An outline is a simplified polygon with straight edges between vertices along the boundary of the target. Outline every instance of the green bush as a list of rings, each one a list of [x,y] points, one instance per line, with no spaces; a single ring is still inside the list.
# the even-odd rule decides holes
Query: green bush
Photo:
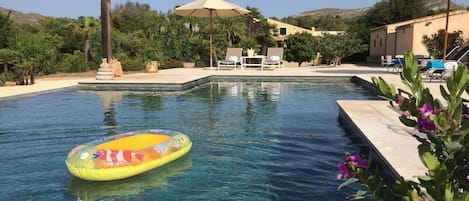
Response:
[[[170,60],[166,61],[163,61],[159,62],[159,69],[163,69],[178,68],[182,68],[183,66],[182,61],[174,60]]]
[[[17,79],[15,77],[14,74],[10,73],[1,73],[0,76],[0,80],[3,84],[4,83],[8,81],[13,81]]]
[[[57,66],[57,70],[60,72],[68,73],[77,72],[84,72],[88,71],[92,69],[96,69],[98,65],[99,64],[97,64],[93,62],[86,62],[85,57],[83,53],[77,50],[72,54],[64,54],[61,61],[59,62]]]

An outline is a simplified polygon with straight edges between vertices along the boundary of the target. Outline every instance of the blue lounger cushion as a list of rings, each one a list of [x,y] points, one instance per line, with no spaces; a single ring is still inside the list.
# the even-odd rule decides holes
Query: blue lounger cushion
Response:
[[[444,63],[441,61],[430,61],[428,62],[426,67],[429,68],[434,68],[432,69],[438,68],[442,68],[443,70],[444,66]]]

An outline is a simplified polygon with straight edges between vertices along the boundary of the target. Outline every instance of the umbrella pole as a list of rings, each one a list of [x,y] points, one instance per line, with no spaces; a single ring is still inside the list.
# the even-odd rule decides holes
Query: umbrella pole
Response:
[[[447,1],[446,18],[445,35],[444,41],[443,54],[443,62],[447,61],[446,60],[446,56],[447,56],[446,54],[448,42],[448,30],[449,16],[450,4],[450,0]]]
[[[210,25],[209,24],[210,28],[210,68],[214,67],[213,66],[213,62],[212,58],[213,52],[213,47],[212,32],[212,14],[213,10],[211,8],[210,11],[210,23],[209,21]]]

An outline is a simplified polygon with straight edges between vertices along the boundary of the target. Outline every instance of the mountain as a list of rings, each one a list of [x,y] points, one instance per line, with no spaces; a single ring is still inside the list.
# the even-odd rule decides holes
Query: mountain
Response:
[[[41,19],[45,18],[45,16],[35,13],[22,13],[17,11],[11,10],[10,19],[15,22],[21,24],[37,24]],[[7,8],[0,7],[0,13],[7,16],[10,11],[10,9],[5,9]]]
[[[310,16],[314,19],[316,19],[330,15],[331,16],[339,16],[346,19],[352,18],[366,14],[366,12],[372,7],[365,7],[367,8],[349,9],[341,9],[327,8],[323,9],[306,11],[292,16],[293,17],[306,16]],[[427,9],[428,8],[435,11],[439,10],[446,9],[447,5],[447,0],[427,0],[425,1]],[[450,3],[452,8],[457,7],[464,8],[467,6],[462,5],[458,5],[454,3]],[[381,1],[385,1],[387,0],[383,0]]]
[[[326,8],[317,10],[307,11],[301,13],[296,15],[291,16],[293,17],[306,16],[310,16],[315,19],[316,19],[330,15],[331,16],[339,16],[346,19],[352,18],[363,15],[369,10],[369,7],[365,8],[353,9],[342,9]]]
[[[432,10],[439,10],[446,9],[447,7],[447,0],[428,0],[426,3],[426,7]],[[451,2],[450,5],[452,7],[462,7],[456,4]]]

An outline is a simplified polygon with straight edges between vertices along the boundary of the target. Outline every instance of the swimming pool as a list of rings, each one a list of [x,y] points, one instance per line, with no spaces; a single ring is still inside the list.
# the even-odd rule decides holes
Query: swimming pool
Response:
[[[0,165],[1,169],[0,194],[4,200],[341,200],[355,190],[356,186],[340,191],[335,190],[342,181],[336,179],[338,165],[344,152],[358,150],[346,136],[338,121],[338,109],[335,100],[352,100],[377,99],[360,87],[343,78],[332,78],[322,82],[211,82],[185,92],[169,93],[112,91],[83,91],[72,89],[0,101]],[[166,166],[129,179],[111,182],[89,182],[73,178],[68,172],[64,162],[68,151],[77,145],[105,136],[127,131],[141,130],[150,128],[160,128],[179,131],[188,134],[193,142],[193,148],[188,155]]]

